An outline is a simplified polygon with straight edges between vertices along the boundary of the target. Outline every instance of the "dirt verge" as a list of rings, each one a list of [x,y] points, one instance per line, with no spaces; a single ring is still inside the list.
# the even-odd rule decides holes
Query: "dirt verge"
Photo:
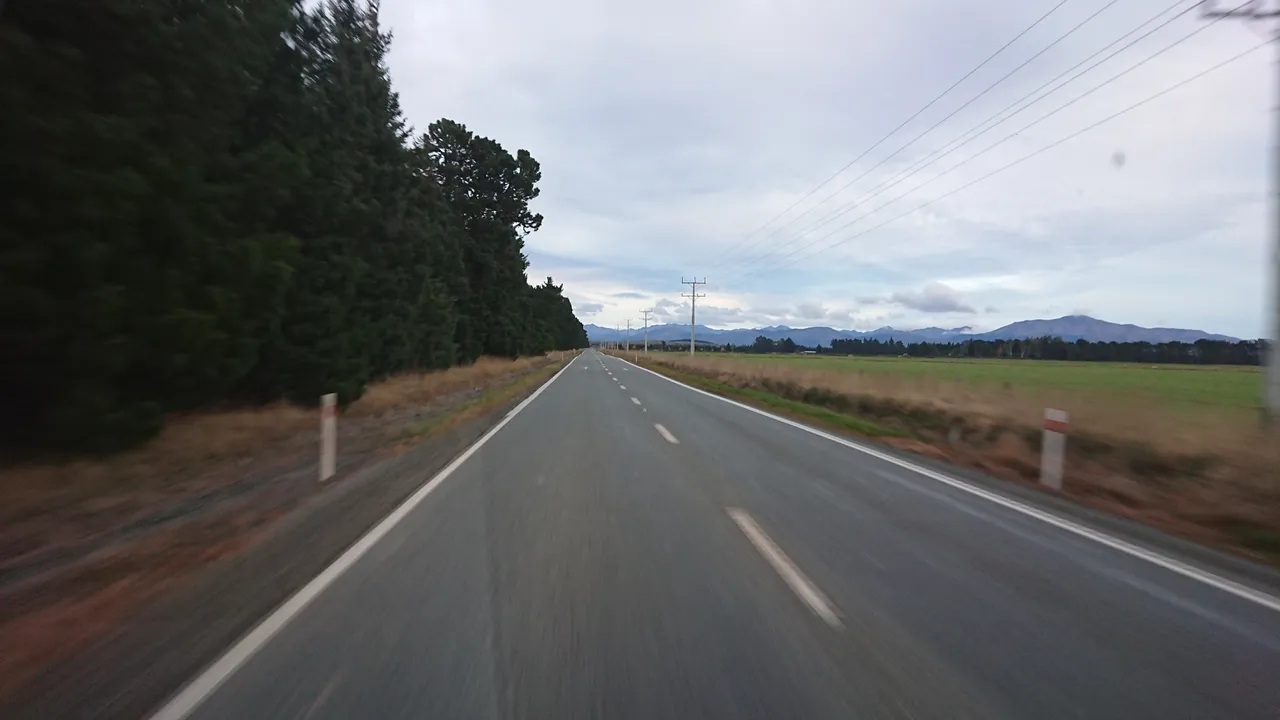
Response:
[[[375,412],[349,411],[341,421],[339,476],[321,485],[315,477],[315,428],[256,447],[253,456],[226,457],[152,485],[160,500],[134,501],[132,511],[65,532],[78,541],[54,554],[37,547],[2,557],[9,571],[0,576],[0,646],[7,648],[0,663],[0,717],[133,718],[143,716],[258,620],[326,566],[338,554],[572,358],[565,354],[486,369],[482,385],[466,387],[419,393],[408,403],[382,401]],[[61,515],[26,514],[27,522],[74,521],[82,503],[62,503]],[[423,385],[422,378],[396,380],[402,387]]]

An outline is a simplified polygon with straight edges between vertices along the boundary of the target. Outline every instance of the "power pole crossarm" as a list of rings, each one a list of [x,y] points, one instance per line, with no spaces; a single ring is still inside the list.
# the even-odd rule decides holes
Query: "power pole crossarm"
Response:
[[[696,342],[695,338],[696,320],[696,301],[698,298],[705,297],[705,294],[698,294],[697,289],[697,285],[704,285],[707,283],[705,276],[701,281],[697,280],[695,275],[695,279],[689,281],[681,280],[682,284],[691,285],[691,292],[687,294],[682,293],[682,297],[687,297],[691,299],[690,354],[691,359],[695,353]]]
[[[644,324],[644,351],[647,355],[648,351],[647,327],[649,316],[652,312],[652,310],[643,310],[642,312]]]

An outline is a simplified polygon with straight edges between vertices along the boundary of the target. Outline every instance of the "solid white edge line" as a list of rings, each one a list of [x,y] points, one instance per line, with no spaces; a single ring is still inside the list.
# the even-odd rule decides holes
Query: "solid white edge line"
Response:
[[[661,436],[671,444],[679,444],[679,440],[668,430],[662,424],[655,424],[654,427]]]
[[[830,602],[825,596],[803,573],[795,564],[758,525],[746,511],[738,508],[726,508],[726,511],[760,553],[799,598],[819,617],[832,627],[840,629],[843,625]]]
[[[1280,598],[1164,555],[996,493],[980,488],[957,479],[858,443],[686,384],[633,363],[629,363],[646,372],[691,391],[704,395],[837,443],[1036,519],[1118,551],[1141,559],[1163,568],[1280,613]]]
[[[577,361],[580,354],[528,396],[498,423],[358,540],[320,573],[270,614],[152,715],[149,720],[182,720],[197,708],[277,633],[411,512],[435,489],[483,446],[517,414],[531,403]]]

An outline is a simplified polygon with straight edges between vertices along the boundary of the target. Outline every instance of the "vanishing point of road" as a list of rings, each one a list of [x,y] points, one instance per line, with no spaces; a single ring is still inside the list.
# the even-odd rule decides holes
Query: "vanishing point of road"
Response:
[[[158,711],[155,720],[247,718],[537,718],[541,719],[790,718],[1246,719],[1280,717],[1280,600],[1262,591],[1038,507],[1036,499],[1021,499],[876,451],[696,391],[613,357],[587,350]]]

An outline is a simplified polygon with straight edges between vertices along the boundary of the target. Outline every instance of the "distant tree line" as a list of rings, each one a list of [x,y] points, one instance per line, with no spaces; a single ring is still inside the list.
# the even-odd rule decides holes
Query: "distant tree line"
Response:
[[[322,393],[337,392],[343,404],[359,398],[368,382],[399,372],[443,368],[489,355],[512,356],[586,346],[586,336],[561,288],[550,280],[530,288],[522,240],[543,222],[527,205],[538,195],[539,163],[524,149],[515,153],[446,119],[415,135],[402,114],[385,65],[391,37],[379,27],[377,3],[358,0],[240,0],[92,2],[77,0],[8,0],[0,17],[0,278],[0,444],[24,449],[113,450],[156,433],[165,414],[223,402],[259,402],[285,398],[313,404]]]
[[[752,353],[793,353],[807,351],[828,354],[869,356],[950,357],[1036,359],[1076,361],[1234,365],[1259,365],[1266,345],[1260,341],[1240,341],[1236,342],[1200,340],[1193,343],[1093,342],[1084,340],[1068,341],[1055,337],[1007,340],[970,340],[953,343],[933,343],[923,342],[904,344],[901,340],[855,339],[834,339],[827,348],[822,346],[811,348],[798,345],[789,338],[775,340],[759,335],[751,345],[724,345],[726,351]]]

